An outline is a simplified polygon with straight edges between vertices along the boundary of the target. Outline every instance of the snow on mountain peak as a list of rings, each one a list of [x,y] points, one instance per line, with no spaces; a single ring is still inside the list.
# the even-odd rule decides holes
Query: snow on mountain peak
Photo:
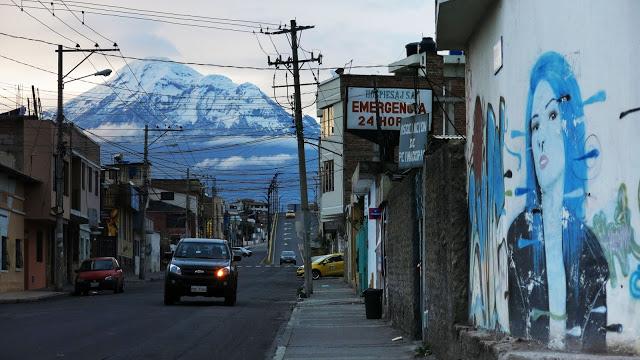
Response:
[[[107,81],[107,86],[99,86],[65,103],[65,115],[84,128],[97,128],[106,123],[116,123],[121,122],[162,126],[171,125],[179,125],[203,130],[212,129],[236,133],[261,131],[266,134],[275,133],[291,133],[291,115],[266,95],[256,85],[247,82],[238,85],[226,76],[214,74],[203,75],[187,65],[161,61],[151,61],[147,60],[135,60],[117,71],[116,76]],[[319,133],[318,123],[309,117],[304,117],[305,131],[312,135]]]

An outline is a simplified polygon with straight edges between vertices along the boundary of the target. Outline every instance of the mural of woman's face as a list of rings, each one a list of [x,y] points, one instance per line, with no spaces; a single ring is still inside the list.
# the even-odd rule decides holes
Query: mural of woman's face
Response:
[[[535,90],[533,98],[532,109],[532,117],[530,122],[531,140],[531,144],[536,175],[539,184],[542,191],[550,190],[551,186],[561,179],[564,173],[565,165],[565,153],[563,133],[563,121],[559,107],[560,97],[555,95],[549,83],[545,81],[540,81]]]

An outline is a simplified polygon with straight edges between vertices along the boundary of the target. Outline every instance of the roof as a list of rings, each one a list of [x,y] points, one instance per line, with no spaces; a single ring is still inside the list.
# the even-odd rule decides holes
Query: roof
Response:
[[[454,50],[464,49],[469,38],[484,17],[489,7],[496,0],[438,0],[436,7],[436,40],[439,50],[449,49]]]
[[[26,183],[41,183],[41,181],[22,172],[13,168],[0,163],[0,173],[4,172],[5,173],[6,173],[10,176],[14,177]]]

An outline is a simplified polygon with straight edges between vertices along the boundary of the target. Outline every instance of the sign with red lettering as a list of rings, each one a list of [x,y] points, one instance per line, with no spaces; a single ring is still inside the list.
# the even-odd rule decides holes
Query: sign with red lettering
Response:
[[[349,87],[346,110],[346,117],[347,129],[364,130],[378,130],[377,114],[381,130],[400,130],[401,120],[406,117],[412,117],[415,113],[417,104],[417,115],[426,114],[431,118],[432,108],[432,92],[428,89],[418,89],[418,90],[402,88],[375,88]]]

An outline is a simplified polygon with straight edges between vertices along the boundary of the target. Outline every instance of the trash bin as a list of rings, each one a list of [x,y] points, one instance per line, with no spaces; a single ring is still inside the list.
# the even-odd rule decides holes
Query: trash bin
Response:
[[[369,319],[380,319],[382,316],[382,296],[384,290],[380,289],[369,288],[363,291],[365,304],[366,318]]]

